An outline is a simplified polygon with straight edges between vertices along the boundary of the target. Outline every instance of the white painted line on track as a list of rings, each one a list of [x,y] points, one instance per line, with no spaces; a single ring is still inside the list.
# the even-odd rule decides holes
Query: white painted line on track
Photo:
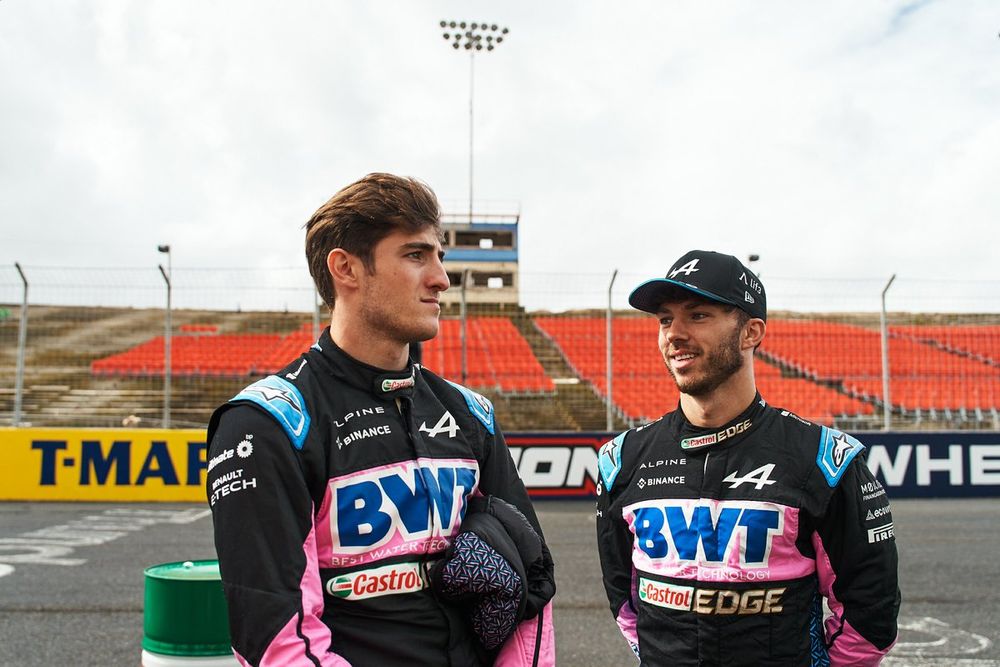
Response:
[[[901,631],[915,632],[933,637],[927,641],[898,641],[892,652],[893,656],[926,657],[968,655],[982,652],[991,646],[992,642],[988,638],[953,627],[942,621],[931,617],[901,618],[898,626]]]
[[[0,576],[9,575],[13,570],[10,563],[25,563],[67,566],[77,566],[87,563],[85,559],[69,557],[77,547],[102,545],[134,532],[140,531],[157,524],[189,524],[210,515],[210,510],[197,508],[177,510],[126,508],[113,508],[97,514],[90,514],[66,523],[26,532],[14,537],[0,538]],[[5,572],[2,568],[11,568]]]
[[[907,618],[900,618],[899,627],[901,633],[919,633],[927,637],[927,641],[899,641],[883,662],[887,667],[1000,667],[1000,661],[990,659],[958,658],[953,656],[979,653],[993,645],[988,638],[953,627],[946,623],[931,617]]]

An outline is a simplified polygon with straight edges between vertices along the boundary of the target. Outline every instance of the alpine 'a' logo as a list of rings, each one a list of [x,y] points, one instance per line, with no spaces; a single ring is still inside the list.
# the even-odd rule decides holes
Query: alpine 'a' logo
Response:
[[[683,273],[689,277],[691,273],[699,271],[697,266],[699,259],[693,259],[683,265],[671,271],[668,278],[673,279],[678,273]]]
[[[772,463],[760,467],[743,476],[737,477],[737,470],[731,473],[722,481],[729,484],[731,488],[736,488],[745,483],[753,484],[757,490],[761,490],[764,486],[774,484],[776,480],[770,479],[770,475],[776,465]]]
[[[454,438],[460,429],[450,411],[446,411],[441,417],[437,423],[432,429],[429,429],[424,421],[419,428],[419,431],[427,433],[431,437],[435,437],[444,432],[447,433],[449,438]]]

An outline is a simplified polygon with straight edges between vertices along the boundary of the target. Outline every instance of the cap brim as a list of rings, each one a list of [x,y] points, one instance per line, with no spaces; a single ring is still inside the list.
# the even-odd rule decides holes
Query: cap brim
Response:
[[[634,289],[631,293],[628,300],[632,307],[642,311],[655,314],[669,297],[676,294],[678,288],[718,302],[738,307],[739,305],[710,292],[702,290],[687,284],[665,278],[659,278],[646,281]]]

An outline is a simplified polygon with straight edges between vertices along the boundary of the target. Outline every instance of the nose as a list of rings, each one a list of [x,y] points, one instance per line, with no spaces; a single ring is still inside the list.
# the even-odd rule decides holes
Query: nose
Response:
[[[687,337],[686,329],[678,318],[674,318],[668,328],[663,329],[663,334],[665,339],[668,344],[672,344],[675,340],[685,340]]]
[[[450,280],[443,264],[440,258],[435,256],[433,260],[433,264],[428,279],[428,287],[439,292],[446,291],[450,286]]]

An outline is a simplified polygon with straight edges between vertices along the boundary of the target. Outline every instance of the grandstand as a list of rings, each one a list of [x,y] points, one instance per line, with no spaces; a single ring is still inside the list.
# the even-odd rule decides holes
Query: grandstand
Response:
[[[503,393],[550,394],[554,391],[555,385],[533,353],[528,343],[508,317],[472,317],[467,319],[466,346],[467,367],[465,383],[480,390],[492,390]],[[443,376],[452,379],[463,380],[462,361],[461,322],[457,320],[443,320],[439,335],[424,345],[422,362],[425,366]]]
[[[906,326],[889,328],[888,350],[891,382],[890,397],[894,410],[903,415],[936,420],[938,415],[974,414],[977,421],[995,415],[1000,398],[1000,366],[995,362],[1000,344],[997,326],[971,327]],[[835,388],[842,393],[869,403],[881,405],[883,401],[881,345],[881,333],[860,326],[817,320],[776,320],[769,322],[767,335],[761,349],[761,357],[789,372]]]
[[[612,326],[613,384],[612,391],[615,408],[628,422],[643,421],[657,417],[676,405],[679,397],[676,387],[667,376],[663,360],[654,343],[657,332],[656,321],[650,318],[616,317]],[[762,393],[771,403],[787,408],[808,419],[827,424],[852,420],[863,420],[874,413],[872,405],[795,374],[783,375],[782,371],[762,358],[756,365],[757,383]],[[561,349],[577,372],[590,383],[601,396],[607,397],[606,362],[606,322],[604,318],[576,318],[539,317],[534,321]]]
[[[34,425],[117,426],[128,416],[139,417],[141,425],[158,426],[162,413],[163,361],[162,310],[34,306],[30,308],[23,418]],[[587,313],[553,315],[477,310],[465,321],[465,383],[492,398],[506,430],[604,430],[607,401],[605,317]],[[759,388],[769,401],[817,422],[848,428],[879,427],[882,413],[881,340],[876,327],[817,318],[805,319],[773,315],[755,367]],[[1000,381],[1000,324],[890,326],[891,401],[896,426],[916,428],[997,428]],[[203,427],[212,409],[248,382],[278,369],[313,343],[313,324],[302,313],[251,313],[175,310],[172,340],[172,421],[175,426]],[[616,314],[612,323],[613,381],[611,403],[615,429],[654,418],[676,405],[678,395],[655,346],[656,321],[631,314]],[[424,345],[425,366],[455,381],[462,382],[463,334],[460,319],[443,319],[439,336]],[[0,423],[11,423],[16,343],[17,316],[0,322]]]

